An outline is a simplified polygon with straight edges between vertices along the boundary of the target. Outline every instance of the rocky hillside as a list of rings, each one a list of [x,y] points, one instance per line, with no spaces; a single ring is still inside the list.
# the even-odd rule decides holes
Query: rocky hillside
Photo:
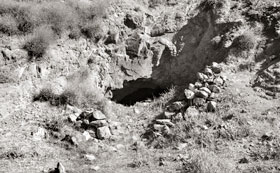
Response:
[[[275,0],[264,2],[256,0],[143,0],[139,1],[133,0],[63,0],[0,0],[0,137],[0,172],[107,172],[210,172],[280,172],[279,162],[280,156],[279,136],[280,94],[280,57],[278,49],[280,41],[280,3]]]

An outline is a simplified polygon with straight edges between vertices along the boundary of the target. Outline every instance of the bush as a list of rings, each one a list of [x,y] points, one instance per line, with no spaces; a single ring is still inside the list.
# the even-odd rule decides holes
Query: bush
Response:
[[[45,88],[41,90],[39,94],[34,96],[33,99],[33,101],[38,101],[43,102],[52,100],[57,98],[57,94],[56,96],[50,89],[48,89]]]
[[[223,1],[219,0],[205,0],[200,4],[200,8],[204,10],[205,11],[209,11],[215,9],[219,9],[223,7],[224,3]]]
[[[109,5],[109,0],[101,1],[97,0],[86,2],[81,1],[69,0],[65,2],[49,1],[37,2],[39,1],[29,1],[21,2],[13,0],[8,1],[4,0],[0,0],[0,16],[10,16],[8,17],[4,17],[4,19],[0,20],[0,27],[2,26],[3,33],[10,35],[10,32],[12,32],[17,28],[19,34],[25,34],[32,33],[34,29],[43,26],[48,25],[53,31],[56,35],[60,36],[64,31],[70,30],[71,32],[70,37],[75,38],[79,37],[82,29],[87,37],[91,38],[95,38],[101,31],[98,26],[101,18],[106,17],[106,9]]]
[[[221,158],[217,155],[215,153],[204,150],[192,150],[190,153],[190,159],[189,159],[183,163],[183,168],[182,172],[185,173],[222,173],[229,172],[227,173],[234,172],[234,165],[230,163],[231,162]]]
[[[35,27],[36,23],[36,21],[34,18],[34,12],[31,12],[33,8],[30,8],[34,5],[33,3],[29,3],[21,2],[21,3],[13,1],[8,1],[0,0],[0,15],[4,16],[7,15],[8,15],[14,18],[14,19],[17,23],[17,29],[23,33],[28,33],[32,32]]]
[[[245,33],[241,35],[236,38],[235,39],[232,46],[238,49],[239,50],[243,51],[248,50],[246,51],[253,49],[255,47],[256,41],[256,37],[253,32],[245,32]]]
[[[0,16],[0,32],[1,32],[8,35],[12,35],[18,33],[18,28],[17,21],[10,15],[3,15],[5,16]]]
[[[32,58],[40,59],[45,53],[47,49],[53,40],[53,33],[46,25],[45,29],[44,27],[38,28],[38,29],[35,33],[30,40],[27,41],[23,47],[26,51],[28,51],[29,56]]]
[[[44,4],[41,8],[39,16],[40,21],[41,25],[50,25],[55,34],[60,35],[66,30],[70,28],[72,26],[76,26],[78,25],[79,17],[77,13],[70,7],[64,4],[55,2],[56,3],[44,3]]]

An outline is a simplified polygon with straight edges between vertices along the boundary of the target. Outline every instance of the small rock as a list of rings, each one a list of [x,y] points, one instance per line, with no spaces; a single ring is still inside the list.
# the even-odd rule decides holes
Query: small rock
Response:
[[[164,126],[165,125],[159,124],[154,124],[153,126],[154,130],[158,131],[162,131],[162,130]]]
[[[90,136],[89,132],[85,131],[83,132],[83,136],[84,136],[86,141],[90,140],[91,138],[92,140],[91,134]]]
[[[60,162],[58,162],[56,170],[57,173],[66,173],[65,168]]]
[[[167,107],[167,110],[171,112],[173,112],[181,110],[184,106],[184,105],[181,101],[177,101],[173,103]]]
[[[216,97],[218,97],[216,93],[211,93],[211,94],[208,99],[209,101],[213,101],[214,100],[218,98]]]
[[[188,89],[192,91],[195,91],[195,85],[191,83],[189,83]]]
[[[199,115],[199,111],[193,106],[191,107],[190,107],[186,110],[185,115],[190,116],[198,116]]]
[[[213,71],[209,68],[205,68],[205,70],[204,71],[207,76],[212,76],[213,75]]]
[[[227,81],[227,77],[224,75],[219,76],[223,79],[224,83]]]
[[[196,94],[197,97],[206,99],[207,97],[208,99],[209,95],[207,92],[203,91],[198,91]]]
[[[203,86],[202,83],[198,82],[195,82],[195,87],[199,89],[200,88]]]
[[[110,137],[111,135],[111,134],[110,130],[108,126],[103,126],[105,127],[99,127],[97,130],[97,137],[100,139],[106,139]]]
[[[76,122],[77,118],[78,117],[74,114],[70,114],[68,117],[68,121],[72,123]]]
[[[203,91],[206,92],[209,96],[211,93],[210,89],[206,88],[208,87],[203,87],[199,89],[201,90],[199,91]]]
[[[207,111],[210,112],[215,112],[217,108],[217,103],[213,101],[209,101],[207,107]]]
[[[179,122],[183,120],[183,116],[182,113],[180,113],[176,114],[176,115],[172,117],[172,121],[177,122]]]
[[[39,141],[46,137],[46,130],[43,128],[39,127],[37,132],[33,134],[33,140],[35,141]]]
[[[68,113],[74,113],[81,114],[82,112],[82,110],[75,107],[74,106],[66,105],[66,107],[65,111]]]
[[[249,160],[248,159],[244,157],[245,158],[240,159],[238,163],[241,164],[245,164],[249,163]]]
[[[201,107],[199,106],[204,106],[205,102],[205,99],[203,98],[199,98],[197,97],[193,99],[193,104],[196,106]]]
[[[81,127],[83,123],[80,119],[79,121],[78,121],[74,124],[78,127]]]
[[[218,77],[214,79],[214,83],[219,86],[222,86],[224,84],[224,80],[220,77]]]
[[[6,50],[2,50],[1,52],[4,58],[8,60],[11,60],[12,55],[12,51],[8,49],[4,49]]]
[[[96,157],[94,155],[88,154],[84,156],[86,157],[85,158],[90,161],[92,161],[96,160]]]
[[[212,92],[216,93],[220,93],[221,92],[221,88],[216,85],[210,85],[209,88]]]
[[[198,80],[203,81],[207,80],[208,78],[208,76],[202,73],[198,72],[197,75]]]
[[[81,122],[84,123],[82,124],[89,125],[89,120],[85,119]]]
[[[167,135],[171,134],[171,130],[170,129],[168,126],[169,125],[165,125],[162,130],[162,133],[166,135]]]
[[[96,171],[97,171],[101,168],[98,166],[91,166],[90,169]]]
[[[272,132],[268,132],[264,134],[261,138],[263,141],[271,141],[273,139],[273,135]]]
[[[188,100],[189,100],[194,98],[195,94],[192,90],[187,89],[186,88],[184,92],[186,97]]]
[[[122,144],[117,144],[116,147],[116,149],[120,150],[125,148],[126,147]]]
[[[158,119],[157,118],[156,123],[169,126],[172,127],[176,126],[173,124],[175,123],[172,123],[170,119]]]
[[[159,166],[164,166],[165,164],[165,159],[161,157],[159,159]]]
[[[140,114],[141,113],[139,109],[135,108],[134,109],[134,113],[136,114]]]
[[[106,120],[98,120],[90,122],[89,126],[95,127],[99,128],[98,127],[108,126],[108,124]]]
[[[93,112],[92,116],[93,120],[102,120],[106,119],[106,117],[101,111],[97,110]]]
[[[174,115],[175,115],[175,112],[164,111],[164,118],[169,119]]]
[[[175,149],[180,150],[182,150],[188,146],[188,144],[186,143],[179,143],[175,148]]]
[[[209,129],[206,125],[202,125],[201,128],[203,130],[208,130]]]
[[[213,62],[211,66],[212,71],[217,74],[221,73],[222,69],[220,65],[218,63],[214,62]]]

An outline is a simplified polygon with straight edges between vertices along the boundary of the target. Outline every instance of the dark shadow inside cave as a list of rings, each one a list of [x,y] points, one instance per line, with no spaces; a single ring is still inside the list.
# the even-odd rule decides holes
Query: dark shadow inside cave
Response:
[[[153,99],[158,97],[163,93],[167,91],[167,89],[159,86],[154,83],[150,80],[144,79],[139,79],[135,81],[125,82],[124,87],[120,89],[113,90],[113,96],[112,100],[118,103],[122,104],[126,106],[131,106],[138,102],[145,101],[149,99]]]

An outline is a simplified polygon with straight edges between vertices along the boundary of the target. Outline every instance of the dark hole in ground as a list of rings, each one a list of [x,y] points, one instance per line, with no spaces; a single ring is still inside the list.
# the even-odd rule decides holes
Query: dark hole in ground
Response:
[[[135,81],[125,82],[124,87],[120,89],[115,90],[111,91],[113,92],[113,100],[118,103],[122,104],[126,106],[130,106],[133,105],[138,102],[145,101],[149,99],[153,99],[158,97],[163,93],[167,91],[167,89],[155,84],[155,83],[150,80],[144,79],[139,79]]]

